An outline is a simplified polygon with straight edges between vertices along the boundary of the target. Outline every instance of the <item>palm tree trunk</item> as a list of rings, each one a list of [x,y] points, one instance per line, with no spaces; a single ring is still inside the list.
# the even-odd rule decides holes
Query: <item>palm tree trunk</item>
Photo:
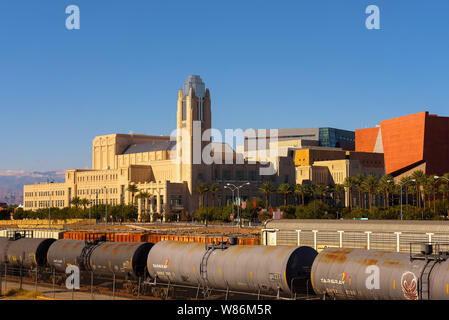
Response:
[[[353,201],[352,196],[352,191],[353,190],[349,189],[349,202],[350,210],[352,210],[352,199]]]
[[[405,189],[406,195],[406,204],[405,202],[406,206],[406,214],[408,211],[408,188],[406,185],[406,191]]]
[[[372,194],[373,193],[369,192],[369,209],[373,208],[372,207]]]
[[[387,191],[387,208],[391,207],[390,206],[390,192]]]
[[[421,200],[420,189],[418,185],[417,188],[417,200],[418,208],[421,208]]]
[[[435,194],[435,189],[433,192],[433,212],[434,214],[437,213],[436,203]]]

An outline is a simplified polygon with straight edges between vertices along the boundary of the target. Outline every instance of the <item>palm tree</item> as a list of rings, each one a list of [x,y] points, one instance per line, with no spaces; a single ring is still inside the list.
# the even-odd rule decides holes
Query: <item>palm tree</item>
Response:
[[[135,197],[138,197],[143,202],[142,209],[144,213],[145,217],[147,214],[147,207],[148,199],[150,198],[150,194],[148,192],[144,191],[140,191],[138,195]]]
[[[426,180],[426,176],[422,170],[418,170],[414,172],[413,172],[411,176],[412,178],[416,180],[417,200],[417,204],[419,209],[421,206],[421,186],[423,186],[424,185]],[[424,202],[424,206],[425,208],[425,204]],[[425,197],[424,200],[425,202]]]
[[[389,207],[389,203],[390,193],[393,189],[394,187],[394,180],[393,176],[389,175],[384,175],[379,181],[379,191],[385,193],[384,204],[384,208],[388,208]]]
[[[426,180],[425,185],[426,185],[429,192],[429,208],[430,208],[431,197],[430,196],[433,195],[433,201],[434,213],[436,213],[436,182],[437,182],[434,176],[429,176]]]
[[[302,206],[304,206],[305,200],[305,195],[309,195],[310,193],[310,189],[308,185],[304,184],[296,184],[294,188],[294,192],[296,195],[300,195],[301,197],[302,202]]]
[[[369,207],[370,209],[372,208],[373,200],[373,195],[376,191],[378,188],[379,183],[379,179],[373,175],[369,175],[363,180],[362,185],[363,189],[367,191],[368,193],[369,198],[368,199],[369,203]]]
[[[400,183],[400,184],[404,186],[406,197],[406,208],[408,205],[409,185],[408,185],[411,181],[412,180],[411,176],[409,176],[401,178]],[[402,194],[401,195],[402,197]]]
[[[216,195],[220,190],[220,189],[219,185],[214,183],[214,184],[209,185],[208,190],[212,196],[212,207],[215,207],[215,201]]]
[[[263,183],[259,189],[259,192],[265,195],[265,199],[266,209],[268,209],[268,203],[269,195],[275,192],[276,191],[272,183],[268,182],[267,183]]]
[[[195,189],[195,192],[198,193],[199,197],[199,208],[200,210],[203,206],[203,196],[208,190],[207,186],[205,184],[201,183],[197,185]]]
[[[417,202],[416,204],[416,199],[415,195],[417,191],[415,187],[413,186],[414,187],[409,186],[408,192],[411,196],[411,201],[412,199],[411,204],[412,206],[416,206]]]
[[[424,200],[424,208],[426,208],[426,203],[428,203],[428,206],[430,210],[431,204],[431,196],[433,192],[433,188],[432,184],[429,179],[428,181],[424,182],[423,186]]]
[[[349,195],[349,206],[351,210],[352,208],[353,202],[353,198],[352,193],[355,186],[354,180],[353,177],[347,176],[344,181],[343,186],[348,189]]]
[[[72,197],[71,204],[72,205],[74,205],[77,212],[79,206],[81,203],[81,199],[78,197],[74,197],[73,199]]]
[[[361,174],[356,174],[358,175],[354,176],[354,185],[358,191],[358,203],[360,208],[364,207],[363,206],[363,200],[362,196],[363,190],[362,184],[363,186],[364,176]]]
[[[82,199],[80,199],[79,204],[80,205],[84,206],[83,207],[83,211],[86,212],[86,208],[88,204],[89,206],[89,202],[90,203],[88,199],[84,198]]]
[[[313,185],[313,193],[318,195],[320,200],[322,202],[324,194],[325,194],[327,190],[327,186],[322,184],[316,184],[318,185]]]
[[[345,188],[343,184],[335,184],[333,187],[333,192],[335,193],[341,207],[341,199],[342,193],[346,192],[345,191]]]
[[[443,206],[445,213],[446,216],[446,195],[449,191],[449,185],[446,183],[443,184],[440,184],[439,188],[438,189],[439,193],[441,193],[442,194]]]
[[[139,191],[137,186],[134,184],[129,184],[127,190],[127,191],[131,193],[132,197],[132,202],[131,202],[133,206],[135,205],[134,202],[134,197],[135,193],[137,193]]]
[[[290,184],[286,183],[280,185],[277,191],[279,194],[283,194],[284,198],[284,206],[288,205],[287,204],[287,196],[292,192],[292,188],[291,188]]]

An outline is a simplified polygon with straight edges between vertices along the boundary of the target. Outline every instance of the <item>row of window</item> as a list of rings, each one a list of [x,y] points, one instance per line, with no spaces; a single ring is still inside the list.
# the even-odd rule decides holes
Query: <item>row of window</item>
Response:
[[[24,193],[25,197],[34,197],[38,196],[42,197],[57,196],[64,196],[65,192],[64,190],[59,190],[57,191],[50,191],[32,192],[26,192]]]
[[[51,207],[65,207],[65,200],[55,200],[53,201],[25,201],[25,207],[28,208],[48,208],[51,202]],[[101,204],[118,205],[119,203],[119,199],[112,198],[114,199],[95,199],[90,202],[93,205],[97,204],[97,205]]]
[[[52,207],[64,207],[65,205],[65,201],[63,200],[54,200],[52,201],[25,201],[25,207],[38,208],[47,208],[51,206]]]
[[[102,174],[104,175],[86,176],[81,176],[77,178],[77,181],[80,182],[86,182],[110,180],[117,180],[118,178],[118,174]]]
[[[231,172],[233,171],[228,169],[222,169],[221,176],[217,167],[214,172],[213,180],[217,180],[215,179],[221,180],[219,179],[226,180],[245,180],[245,175],[243,170],[235,170],[235,172]],[[249,170],[248,173],[247,180],[253,181],[257,180],[256,174],[256,170]],[[199,174],[199,179],[203,179],[202,174]]]
[[[108,189],[102,188],[98,188],[100,189],[87,189],[77,190],[77,194],[78,196],[85,195],[92,195],[108,193],[109,194],[116,194],[118,193],[118,189],[116,188],[106,188]]]
[[[105,204],[112,205],[116,205],[120,204],[119,199],[112,198],[114,199],[94,199],[90,201],[91,205],[96,205]]]

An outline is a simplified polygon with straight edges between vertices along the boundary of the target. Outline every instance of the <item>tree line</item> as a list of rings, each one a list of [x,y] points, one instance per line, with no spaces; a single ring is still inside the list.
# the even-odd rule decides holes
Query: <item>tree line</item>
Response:
[[[449,186],[449,172],[440,177],[433,175],[427,175],[422,171],[418,170],[396,182],[392,175],[385,175],[380,178],[373,175],[358,175],[346,178],[343,184],[335,184],[331,185],[317,184],[313,185],[307,183],[291,185],[286,183],[275,186],[272,182],[263,183],[258,189],[258,193],[263,196],[264,202],[257,198],[249,200],[250,208],[255,214],[245,214],[254,220],[261,209],[266,209],[265,218],[271,216],[269,208],[275,207],[278,203],[272,200],[272,195],[281,195],[283,204],[279,206],[284,212],[284,218],[342,218],[398,219],[401,213],[400,206],[402,201],[404,219],[435,219],[448,218]],[[204,195],[211,193],[213,201],[212,209],[215,207],[215,196],[220,189],[218,185],[214,184],[208,186],[200,183],[194,190],[198,194],[199,208],[198,213],[204,217],[206,211],[204,207]],[[252,209],[255,199],[258,204]],[[214,213],[209,218],[214,219]],[[215,216],[221,216],[218,212]]]

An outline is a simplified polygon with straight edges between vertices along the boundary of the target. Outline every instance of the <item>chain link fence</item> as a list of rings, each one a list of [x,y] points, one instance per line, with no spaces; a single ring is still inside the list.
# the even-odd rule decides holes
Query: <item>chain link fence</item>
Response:
[[[107,275],[95,274],[92,272],[80,272],[79,277],[79,289],[74,285],[78,282],[70,278],[68,274],[48,268],[26,268],[18,266],[12,266],[8,264],[0,264],[1,280],[1,292],[3,296],[14,289],[20,289],[42,293],[42,297],[67,300],[97,300],[132,299],[145,299],[154,298],[142,278],[134,279],[124,279],[118,278],[114,275]]]

